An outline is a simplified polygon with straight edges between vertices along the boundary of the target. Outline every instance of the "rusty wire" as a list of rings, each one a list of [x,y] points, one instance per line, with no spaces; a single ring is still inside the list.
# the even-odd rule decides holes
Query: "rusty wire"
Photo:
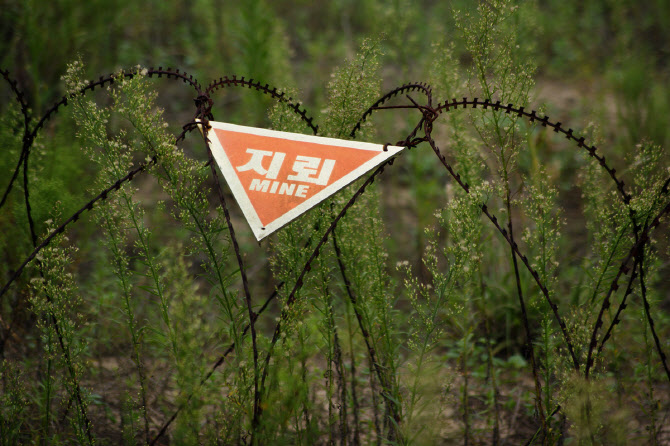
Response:
[[[483,108],[527,118],[532,123],[536,122],[561,134],[587,152],[607,173],[613,182],[623,202],[628,206],[632,197],[605,158],[599,154],[596,147],[586,144],[585,138],[576,136],[571,128],[566,129],[561,122],[551,122],[547,116],[539,116],[535,110],[528,112],[522,107],[485,100],[462,98],[432,105],[432,92],[429,85],[422,83],[410,83],[391,90],[369,107],[349,134],[354,137],[362,125],[375,111],[397,109],[418,110],[422,118],[406,138],[396,143],[410,148],[427,141],[444,167],[457,184],[468,194],[470,189],[440,151],[431,135],[433,123],[444,113],[454,110]],[[76,93],[64,96],[45,112],[32,129],[30,112],[24,96],[6,70],[0,70],[0,74],[9,84],[24,117],[23,145],[18,161],[0,202],[0,208],[4,206],[23,165],[24,181],[24,198],[35,249],[14,272],[0,292],[0,298],[40,251],[68,227],[124,183],[132,180],[152,165],[161,162],[156,157],[120,178],[64,221],[38,244],[33,228],[27,178],[29,154],[37,135],[51,117],[75,95],[83,95],[99,87],[114,83],[116,75],[103,76],[95,81],[91,81]],[[631,294],[634,281],[642,274],[642,253],[651,233],[670,210],[670,201],[643,227],[636,222],[633,210],[629,207],[636,240],[611,283],[595,324],[585,368],[586,378],[594,361],[593,352],[600,353],[626,305],[626,297]],[[195,104],[197,109],[194,120],[184,125],[183,130],[174,140],[179,143],[199,122],[206,126],[208,119],[213,119],[211,112],[213,104],[212,93],[222,88],[239,87],[257,91],[285,104],[295,112],[316,135],[319,129],[302,105],[275,88],[254,80],[227,76],[211,82],[204,91],[196,79],[178,69],[148,68],[145,76],[180,80],[196,92]],[[312,264],[347,211],[394,159],[390,159],[375,169],[334,218],[302,268],[294,287],[289,294],[274,332],[254,396],[254,423],[262,414],[261,399],[272,351],[280,336],[282,326]],[[572,341],[556,304],[551,300],[547,288],[511,235],[490,211],[485,203],[481,203],[482,211],[509,245],[515,257],[520,259],[539,287],[552,310],[559,325],[576,370],[581,369]],[[232,226],[216,171],[211,160],[211,151],[206,143],[209,161],[220,202],[224,211],[241,273],[250,321],[242,331],[242,338],[250,331],[254,334],[256,321],[276,295],[276,290],[265,302],[258,312],[253,311],[242,255]],[[619,279],[631,271],[630,260],[634,262],[624,297],[609,328],[602,337],[598,346],[597,332],[602,326],[603,312],[609,307],[611,295],[618,289]],[[662,363],[670,382],[670,371],[649,311],[648,301],[644,298],[647,319]],[[187,399],[167,421],[151,442],[153,445],[166,432],[172,422],[191,399],[190,394]],[[200,382],[205,383],[236,347],[233,342]],[[426,104],[420,105],[407,94],[418,90],[426,96]],[[389,101],[404,94],[410,103],[405,105],[384,105]],[[258,352],[254,341],[255,368],[258,374]],[[662,195],[667,198],[669,178],[662,189]],[[122,74],[126,77],[133,77],[139,73],[131,70]],[[340,268],[346,282],[345,269]],[[423,136],[416,135],[423,130]]]

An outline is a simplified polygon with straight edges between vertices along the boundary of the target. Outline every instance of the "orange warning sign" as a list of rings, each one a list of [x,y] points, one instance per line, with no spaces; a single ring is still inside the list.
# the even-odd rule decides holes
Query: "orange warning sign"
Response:
[[[209,137],[213,154],[226,180],[258,240],[272,233],[400,151],[402,147],[388,146],[386,152],[382,145],[268,130],[210,121]]]

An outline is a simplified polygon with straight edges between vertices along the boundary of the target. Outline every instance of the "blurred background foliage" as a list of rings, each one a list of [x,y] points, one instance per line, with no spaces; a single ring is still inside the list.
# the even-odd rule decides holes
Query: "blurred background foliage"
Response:
[[[0,10],[0,65],[11,71],[23,90],[31,94],[31,103],[36,111],[41,111],[63,93],[59,78],[76,55],[81,55],[91,77],[136,65],[176,67],[194,74],[203,82],[225,74],[246,75],[279,85],[299,87],[304,102],[318,106],[323,96],[324,85],[334,66],[354,52],[363,37],[385,35],[384,82],[392,87],[409,79],[424,79],[432,56],[431,45],[436,42],[454,42],[457,61],[467,57],[452,14],[453,10],[473,10],[477,1],[339,0],[318,4],[304,0],[220,2],[210,0],[129,2],[124,0],[91,1],[83,3],[70,0],[3,0]],[[526,12],[518,15],[521,40],[533,45],[540,77],[559,78],[569,85],[575,80],[593,83],[621,95],[627,101],[654,98],[650,107],[662,108],[668,94],[661,86],[667,83],[670,49],[670,4],[663,0],[640,3],[630,0],[550,1],[521,3]]]
[[[430,80],[435,44],[450,46],[461,71],[467,69],[470,60],[452,11],[469,12],[478,4],[468,0],[436,1],[382,0],[338,0],[319,4],[304,0],[221,2],[209,0],[128,2],[124,0],[77,2],[70,0],[3,0],[0,10],[0,66],[8,69],[26,95],[35,115],[39,115],[64,93],[61,78],[67,64],[80,55],[91,78],[133,66],[177,67],[197,77],[203,84],[224,75],[237,74],[297,91],[297,96],[315,116],[324,106],[326,84],[334,67],[353,55],[364,37],[384,36],[383,90],[411,81]],[[614,136],[614,145],[629,147],[646,138],[664,146],[670,142],[666,116],[670,111],[670,4],[663,0],[640,3],[631,0],[565,1],[520,2],[521,10],[516,16],[519,42],[538,67],[534,104],[548,103],[547,112],[559,111],[561,119],[595,120]],[[266,111],[271,102],[261,95],[231,93],[216,103],[215,116],[220,120],[256,125],[269,125]],[[156,85],[171,96],[162,104],[168,111],[192,113],[192,100],[170,82]],[[9,95],[0,97],[3,107],[7,106]]]
[[[382,37],[381,78],[383,92],[407,82],[431,82],[436,88],[436,102],[470,95],[467,84],[452,84],[444,78],[465,79],[473,61],[455,18],[474,11],[477,1],[335,0],[320,3],[306,0],[247,0],[238,2],[154,0],[144,1],[0,0],[0,66],[17,80],[34,117],[40,117],[66,92],[62,77],[68,64],[80,56],[89,80],[133,66],[175,68],[193,75],[204,85],[222,76],[245,76],[290,92],[317,120],[327,115],[327,88],[335,68],[354,56],[364,38]],[[533,0],[521,2],[516,15],[518,54],[534,63],[536,70],[530,105],[595,140],[613,166],[627,166],[627,154],[644,139],[665,146],[670,146],[670,2],[663,0],[636,2],[632,0]],[[445,171],[436,168],[434,158],[410,151],[381,185],[384,223],[391,236],[385,239],[390,259],[406,259],[422,281],[430,276],[421,262],[426,244],[424,229],[437,222],[436,210],[453,198]],[[81,177],[95,169],[81,154],[72,115],[66,110],[44,128],[31,159],[32,206],[38,234],[44,233],[53,202],[60,201],[61,216],[68,216],[90,198],[91,192],[81,185]],[[584,267],[569,258],[585,252],[587,239],[576,167],[584,163],[564,139],[528,129],[527,149],[517,161],[522,174],[544,165],[548,177],[555,181],[568,224],[564,230],[570,241],[563,256],[568,258],[567,271]],[[523,366],[523,336],[514,300],[514,287],[508,270],[496,275],[498,300],[491,312],[491,337],[487,326],[486,342],[472,341],[473,357],[497,335],[496,353],[511,370]],[[5,235],[0,241],[0,277],[6,278],[31,250],[23,198],[16,192],[0,213],[0,228]],[[268,97],[243,91],[216,91],[213,113],[216,120],[263,127],[272,126],[268,110],[274,104]],[[17,107],[5,83],[0,89],[1,126],[0,187],[3,192],[20,153],[22,128],[16,128]],[[194,116],[193,91],[175,82],[154,82],[159,104],[176,132]],[[275,287],[264,249],[257,246],[243,222],[237,224],[249,261],[253,291],[269,292]],[[87,267],[96,260],[95,224],[74,225],[85,290],[104,288],[96,270]],[[366,138],[381,143],[402,140],[415,123],[417,117],[390,113],[383,118],[375,116]],[[163,219],[164,214],[148,212],[147,219],[161,237],[187,238]],[[155,210],[155,200],[164,200],[155,184],[148,181],[139,188],[148,208]],[[448,52],[453,73],[435,72],[436,61]],[[186,140],[185,151],[196,159],[205,160],[202,148]],[[468,359],[446,340],[443,347],[467,364]],[[660,274],[661,290],[670,289],[664,264]],[[470,348],[470,337],[483,334],[463,334],[463,350]],[[658,316],[667,328],[667,302],[659,304],[666,311]],[[579,305],[580,282],[570,296]],[[481,375],[487,374],[483,361],[479,361]],[[402,274],[392,270],[387,273],[399,279]],[[234,205],[234,218],[241,218]]]
[[[291,92],[317,121],[327,114],[327,86],[336,67],[353,57],[364,38],[382,37],[382,93],[406,82],[430,82],[436,89],[435,102],[470,95],[466,84],[451,84],[444,78],[465,79],[473,62],[456,19],[476,10],[477,1],[339,0],[320,3],[304,0],[247,0],[240,2],[153,0],[142,2],[115,0],[80,2],[72,0],[3,0],[0,9],[0,67],[7,69],[23,91],[34,118],[38,118],[66,92],[61,78],[68,64],[80,56],[89,80],[132,66],[176,68],[194,75],[203,85],[224,75],[246,76]],[[531,106],[579,131],[593,124],[610,160],[623,165],[627,153],[644,139],[668,147],[670,136],[667,123],[670,112],[670,3],[660,0],[641,3],[630,0],[531,0],[519,2],[520,9],[513,16],[519,55],[536,66],[535,86],[530,96]],[[390,255],[408,258],[417,269],[422,270],[423,228],[436,223],[435,208],[445,204],[446,172],[435,168],[433,159],[411,150],[387,182],[394,193],[382,195],[388,231],[396,235],[387,242]],[[79,178],[94,169],[81,153],[71,117],[65,109],[38,137],[41,150],[33,150],[31,177],[34,219],[39,235],[55,201],[59,199],[62,215],[69,215],[90,197]],[[571,249],[578,251],[584,234],[576,172],[582,161],[565,140],[537,131],[529,134],[527,151],[518,160],[523,173],[543,164],[561,191],[560,200],[571,223],[565,231],[575,239]],[[226,89],[215,92],[214,119],[265,128],[271,125],[268,110],[272,103],[268,96]],[[24,204],[16,193],[0,217],[0,224],[15,235],[5,249],[7,261],[2,270],[18,263],[27,250],[29,240]],[[176,133],[193,116],[193,92],[176,82],[155,82],[159,101]],[[374,127],[370,139],[391,143],[403,138],[415,123],[416,116],[399,112],[373,117]],[[21,128],[1,127],[6,148],[0,155],[2,172],[11,172],[19,154]],[[8,123],[15,107],[10,89],[0,88],[0,107]],[[185,141],[185,151],[199,160],[206,159],[202,150]],[[447,52],[452,73],[435,70]],[[95,229],[81,224],[77,230],[88,234]],[[243,236],[250,237],[246,225],[240,225]],[[152,194],[151,185],[143,185],[143,193]],[[0,180],[3,191],[9,177]],[[265,286],[273,287],[269,275]]]
[[[454,78],[465,78],[472,62],[455,18],[474,11],[477,1],[339,0],[320,3],[304,0],[249,0],[238,2],[153,0],[142,2],[116,0],[80,2],[71,0],[3,0],[0,9],[0,64],[17,81],[35,118],[40,116],[65,93],[61,79],[67,64],[80,56],[89,79],[134,66],[176,68],[194,75],[203,85],[224,75],[246,76],[291,92],[317,120],[325,114],[327,85],[336,66],[353,56],[364,37],[382,37],[383,56],[381,60],[382,92],[406,82],[424,81],[436,84],[436,101],[469,95],[466,84],[441,87],[447,74],[435,71],[436,62],[448,50]],[[610,159],[624,161],[624,155],[644,139],[668,147],[670,136],[667,123],[670,112],[670,3],[660,0],[641,3],[630,0],[539,0],[519,2],[520,9],[514,16],[520,55],[537,66],[530,104],[557,120],[570,124],[577,130],[595,122]],[[446,173],[433,167],[434,161],[413,151],[392,177],[393,194],[386,210],[388,230],[399,235],[388,247],[392,255],[400,253],[420,267],[423,228],[435,221],[434,209],[445,202]],[[57,121],[51,120],[37,141],[50,140],[42,150],[34,150],[32,177],[35,220],[39,234],[55,200],[60,200],[64,216],[78,208],[88,196],[78,177],[94,168],[80,154],[71,117],[65,111]],[[548,175],[559,180],[562,204],[568,206],[569,234],[578,234],[583,224],[580,213],[570,213],[579,200],[574,191],[576,166],[581,162],[564,140],[533,132],[528,141],[529,149],[519,160],[520,169],[527,171],[538,164],[546,166]],[[224,90],[215,93],[214,119],[254,126],[270,126],[268,108],[273,104],[267,96]],[[155,82],[159,101],[175,130],[191,119],[194,110],[192,92],[173,82]],[[385,142],[403,139],[416,117],[390,113],[386,119],[375,118],[373,138]],[[21,129],[3,125],[3,147],[0,162],[3,172],[10,172],[17,160]],[[17,233],[15,239],[28,241],[23,205],[17,195],[0,220]],[[2,87],[0,101],[4,118],[9,120],[15,106],[9,88]],[[27,245],[14,243],[4,251],[13,266],[25,252]],[[197,159],[205,159],[202,150],[190,149],[187,142],[184,149]]]

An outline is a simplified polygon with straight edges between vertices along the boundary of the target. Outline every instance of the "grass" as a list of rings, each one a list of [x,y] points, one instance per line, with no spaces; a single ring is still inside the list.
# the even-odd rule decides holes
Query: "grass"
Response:
[[[552,2],[542,5],[499,0],[478,4],[426,5],[433,13],[420,28],[408,2],[333,3],[327,8],[352,38],[385,27],[356,13],[358,8],[389,19],[405,34],[364,41],[353,56],[353,42],[339,39],[325,19],[318,30],[309,26],[309,6],[257,3],[218,17],[207,0],[191,11],[158,7],[158,20],[132,28],[136,10],[127,8],[126,31],[162,37],[147,53],[192,72],[196,50],[207,48],[207,77],[239,69],[254,78],[274,80],[294,97],[302,95],[313,105],[320,135],[383,142],[405,141],[408,147],[393,163],[349,186],[260,245],[255,243],[209,157],[207,145],[190,124],[194,110],[179,98],[203,93],[214,101],[211,110],[197,108],[198,117],[241,122],[296,132],[310,132],[303,106],[272,98],[227,77],[215,93],[141,66],[117,73],[94,90],[84,81],[117,55],[104,53],[70,64],[60,88],[55,80],[66,68],[47,64],[47,56],[68,55],[94,37],[84,34],[49,53],[40,38],[33,32],[53,10],[15,22],[11,41],[26,32],[34,39],[5,52],[1,63],[11,66],[2,106],[1,136],[7,143],[0,160],[8,182],[20,159],[18,176],[0,211],[3,290],[0,302],[1,354],[0,440],[4,443],[247,444],[665,444],[668,434],[667,304],[668,188],[662,57],[648,47],[647,65],[615,58],[604,69],[598,51],[605,46],[620,55],[641,44],[630,38],[639,29],[662,37],[661,17],[650,25],[625,22],[633,3],[608,10],[589,2],[578,22]],[[532,111],[534,85],[570,58],[578,58],[582,73],[617,86],[605,118],[585,132],[590,117],[576,112],[571,122],[559,124]],[[384,84],[397,75],[426,78],[431,85],[390,89]],[[37,124],[59,89],[71,95],[44,126]],[[562,23],[575,32],[551,42],[537,33]],[[603,22],[599,32],[617,34],[615,41],[586,40],[585,29]],[[332,70],[325,48],[349,60]],[[25,115],[14,93],[21,88],[33,111]],[[205,25],[203,29],[176,26],[180,16]],[[304,79],[305,73],[331,72],[330,80]],[[62,33],[78,35],[75,21],[64,21]],[[635,12],[654,15],[662,6],[653,3]],[[44,240],[50,240],[31,260],[28,255]],[[192,35],[198,37],[188,43],[167,44]],[[58,228],[81,207],[75,222]],[[40,61],[24,68],[22,56]],[[166,23],[176,30],[169,36],[161,30]],[[231,59],[210,56],[218,48]],[[46,80],[39,89],[32,86],[40,75]],[[120,44],[115,36],[105,42],[113,48]],[[234,16],[239,28],[224,27]],[[34,127],[37,139],[24,138]]]

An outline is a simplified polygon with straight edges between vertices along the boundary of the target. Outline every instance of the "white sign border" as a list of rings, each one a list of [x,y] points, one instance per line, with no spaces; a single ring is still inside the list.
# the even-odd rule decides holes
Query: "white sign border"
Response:
[[[213,155],[221,171],[256,238],[259,241],[281,228],[328,197],[334,194],[380,164],[402,151],[405,147],[388,145],[384,152],[384,145],[362,142],[278,131],[213,121],[208,121],[212,128],[273,138],[331,146],[335,146],[379,152],[379,154],[314,195],[267,225],[263,226],[247,194],[215,133],[210,131],[210,146]]]

